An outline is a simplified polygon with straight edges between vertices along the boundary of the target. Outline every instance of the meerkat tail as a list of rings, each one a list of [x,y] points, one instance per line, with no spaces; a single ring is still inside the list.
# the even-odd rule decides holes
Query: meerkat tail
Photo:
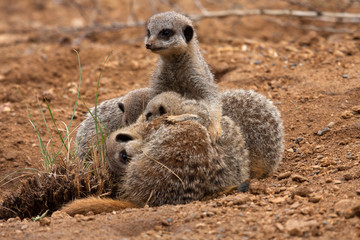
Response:
[[[90,198],[80,199],[76,200],[64,206],[64,207],[60,210],[65,212],[71,216],[73,216],[76,214],[81,214],[83,215],[89,212],[93,212],[94,214],[98,214],[104,212],[110,212],[118,210],[122,210],[128,208],[137,208],[138,206],[130,202],[123,200],[106,199],[106,198],[103,199],[95,197],[88,197]]]

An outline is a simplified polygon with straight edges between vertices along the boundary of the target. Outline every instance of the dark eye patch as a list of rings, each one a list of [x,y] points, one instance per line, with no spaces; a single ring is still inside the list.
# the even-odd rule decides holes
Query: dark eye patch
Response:
[[[125,150],[124,150],[120,152],[121,158],[123,163],[126,164],[129,162],[129,159]]]
[[[169,29],[164,29],[159,32],[159,37],[166,39],[169,38],[175,34],[175,32],[173,30]]]
[[[148,29],[147,28],[146,33],[147,37],[150,37],[151,33],[150,35],[150,30]]]

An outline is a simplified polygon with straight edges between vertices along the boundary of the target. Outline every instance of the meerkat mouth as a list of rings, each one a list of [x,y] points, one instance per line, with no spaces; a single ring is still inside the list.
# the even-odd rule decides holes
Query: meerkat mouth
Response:
[[[155,48],[149,49],[153,52],[160,52],[167,49],[168,48],[159,47],[161,48]]]

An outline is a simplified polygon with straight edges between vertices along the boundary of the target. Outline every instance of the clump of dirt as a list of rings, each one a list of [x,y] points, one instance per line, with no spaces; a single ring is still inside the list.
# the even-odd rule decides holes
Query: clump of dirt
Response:
[[[4,200],[0,209],[0,219],[6,219],[15,217],[28,218],[39,215],[47,210],[49,214],[61,208],[66,203],[76,198],[82,198],[84,197],[105,194],[110,197],[115,197],[118,190],[118,184],[114,182],[115,177],[111,177],[111,174],[106,171],[102,171],[98,174],[94,175],[92,171],[79,171],[73,167],[61,167],[49,173],[44,173],[30,177],[23,181],[17,192],[9,194]]]

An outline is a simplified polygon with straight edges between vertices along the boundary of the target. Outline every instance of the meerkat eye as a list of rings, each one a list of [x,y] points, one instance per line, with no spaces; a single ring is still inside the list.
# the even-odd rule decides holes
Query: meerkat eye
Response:
[[[122,162],[126,164],[129,162],[129,159],[125,150],[121,151],[120,153],[122,160]]]
[[[146,36],[149,37],[150,37],[151,33],[150,35],[150,30],[148,28],[146,31]]]
[[[164,30],[160,31],[159,36],[162,38],[168,38],[174,35],[175,32],[173,30],[169,29],[162,29]]]

